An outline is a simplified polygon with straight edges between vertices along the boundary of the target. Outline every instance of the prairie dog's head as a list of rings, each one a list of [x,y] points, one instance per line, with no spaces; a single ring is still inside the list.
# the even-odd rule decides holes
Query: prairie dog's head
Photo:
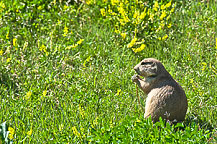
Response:
[[[133,68],[137,72],[138,76],[143,76],[141,77],[147,78],[156,79],[156,78],[161,76],[162,75],[168,74],[168,73],[165,69],[161,62],[156,59],[152,58],[148,58],[143,60]]]

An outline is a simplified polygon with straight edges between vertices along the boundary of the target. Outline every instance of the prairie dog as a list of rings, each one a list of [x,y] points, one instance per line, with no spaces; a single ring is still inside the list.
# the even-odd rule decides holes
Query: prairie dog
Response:
[[[147,95],[145,110],[144,118],[148,118],[150,115],[153,122],[154,122],[158,121],[160,116],[161,118],[171,121],[177,121],[179,122],[184,120],[185,118],[186,113],[188,105],[187,103],[187,99],[184,91],[181,86],[177,83],[167,71],[159,60],[152,58],[148,58],[143,60],[133,68],[135,70],[137,74],[132,77],[132,81],[136,83],[141,90]]]

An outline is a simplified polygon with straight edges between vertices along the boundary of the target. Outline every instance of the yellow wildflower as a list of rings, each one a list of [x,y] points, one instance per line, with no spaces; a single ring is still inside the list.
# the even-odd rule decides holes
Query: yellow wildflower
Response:
[[[80,137],[81,136],[79,132],[78,131],[75,126],[73,128],[72,126],[73,133],[75,136]]]
[[[121,35],[123,39],[123,41],[126,37],[126,33],[121,33]]]
[[[138,10],[137,9],[134,13],[133,18],[135,18],[136,19],[140,14]]]
[[[137,28],[134,29],[135,33],[135,35],[138,31],[138,29]]]
[[[91,56],[90,56],[84,61],[83,66],[86,67],[86,63],[90,61]]]
[[[108,13],[110,14],[114,13],[113,12],[110,8],[109,6]]]
[[[30,98],[32,94],[31,90],[30,92],[29,90],[26,94],[25,98],[26,100],[30,99]]]
[[[167,12],[163,11],[160,17],[160,21],[161,20],[165,17],[166,17],[166,13]]]
[[[129,48],[133,47],[137,40],[137,38],[135,36],[127,46]]]
[[[0,56],[4,54],[2,53],[4,53],[2,49],[0,51]]]
[[[119,34],[121,32],[119,30],[115,29],[115,33]]]
[[[162,28],[160,25],[156,30],[156,32],[160,31]],[[158,39],[159,39],[159,38],[158,37]]]
[[[112,5],[116,5],[119,1],[117,0],[111,0]]]
[[[15,37],[13,40],[13,46],[16,46],[16,43],[17,39]]]
[[[176,8],[172,8],[170,12],[173,13],[175,9]]]
[[[155,11],[158,11],[159,5],[157,1],[155,1],[153,8]]]
[[[6,39],[9,39],[9,32],[8,30],[6,37]]]
[[[116,95],[116,96],[120,95],[121,89],[118,89]]]
[[[202,69],[200,70],[204,71],[206,69],[207,63],[203,62],[202,63]]]
[[[164,6],[167,8],[171,6],[171,2],[173,1],[171,1]]]
[[[113,128],[114,127],[112,119],[110,121],[110,127]]]
[[[84,109],[79,105],[79,111],[83,119],[84,119],[85,115]]]
[[[11,60],[11,58],[7,58],[6,62],[7,61],[8,64]]]
[[[169,20],[171,16],[170,14],[166,19],[167,20]]]
[[[29,136],[31,136],[33,131],[32,128],[27,132],[28,137]]]
[[[54,0],[53,3],[55,6],[56,4],[56,0]]]
[[[48,52],[46,50],[46,47],[43,43],[39,48],[40,51]]]
[[[126,13],[123,6],[125,5],[122,3],[120,3],[120,7],[119,5],[118,10],[121,15],[122,16],[125,23],[122,22],[122,26],[123,25],[128,22],[129,22],[129,19],[126,15]]]
[[[79,45],[78,44],[74,44],[70,46],[65,47],[67,48],[65,49],[70,49],[75,48]]]
[[[84,40],[85,39],[80,39],[77,43],[78,45],[82,43]]]
[[[217,37],[216,40],[216,47],[215,47],[217,50]]]
[[[139,123],[142,121],[138,119],[135,121]]]
[[[63,36],[66,37],[68,33],[68,28],[69,27],[65,26],[63,32],[64,32]]]
[[[92,4],[92,0],[86,0],[86,4],[88,5]]]
[[[110,13],[114,16],[116,16],[118,14],[114,12]]]
[[[15,132],[14,128],[10,127],[8,128],[9,134],[8,136],[11,141],[14,137]]]
[[[160,40],[166,40],[168,37],[168,35],[166,35],[162,37],[157,38]]]
[[[190,79],[190,83],[193,84],[194,83],[194,79],[192,79],[194,78]]]
[[[199,90],[199,95],[203,95],[204,93],[204,92]]]
[[[42,93],[44,97],[46,96],[47,92],[47,90],[44,90],[43,93]]]
[[[64,5],[64,10],[65,10],[69,7],[67,5]]]
[[[101,15],[104,16],[106,15],[106,13],[104,8],[102,8],[101,10],[100,8]]]
[[[141,14],[140,17],[141,20],[145,18],[146,14],[147,6]]]
[[[125,23],[129,22],[129,19],[125,14],[124,19]]]
[[[137,53],[143,50],[146,46],[147,45],[143,44],[138,48],[132,48],[132,50],[136,53]]]
[[[162,37],[162,40],[166,40],[168,37],[168,35],[166,35]]]
[[[172,24],[171,23],[166,27],[171,28]]]
[[[164,10],[166,8],[165,5],[161,5],[161,9]]]
[[[92,128],[93,127],[94,129],[94,126],[98,125],[98,117],[96,117],[93,122]]]
[[[41,10],[43,9],[42,6],[40,6],[36,9]]]
[[[119,19],[120,24],[124,26],[126,23],[124,21],[126,20],[123,19]]]
[[[1,1],[0,4],[0,6],[3,10],[5,7],[5,6],[4,2]]]
[[[187,58],[190,62],[192,60],[191,55],[188,54],[187,57]]]
[[[57,25],[60,25],[62,22],[63,21],[58,20]]]

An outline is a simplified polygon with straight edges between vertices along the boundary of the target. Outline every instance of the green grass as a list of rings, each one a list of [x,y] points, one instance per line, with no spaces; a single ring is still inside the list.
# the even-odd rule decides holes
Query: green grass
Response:
[[[217,92],[216,88],[217,78],[217,60],[216,37],[217,25],[216,2],[189,2],[183,3],[177,2],[176,10],[171,20],[173,24],[169,37],[166,41],[150,40],[145,49],[135,54],[119,36],[115,34],[113,25],[109,21],[105,22],[101,16],[97,6],[88,6],[81,4],[71,4],[64,10],[65,3],[58,3],[49,9],[43,8],[49,4],[41,1],[35,2],[26,2],[27,8],[20,3],[14,4],[13,8],[11,2],[2,1],[6,7],[1,11],[0,30],[0,49],[3,53],[0,57],[0,123],[7,121],[8,126],[15,130],[13,141],[17,143],[88,143],[124,143],[129,142],[142,143],[213,143],[217,142],[216,136],[217,126]],[[174,78],[181,84],[185,91],[188,99],[188,109],[185,122],[171,126],[162,121],[154,125],[148,120],[143,119],[143,112],[137,101],[136,88],[131,81],[131,76],[135,73],[132,68],[141,60],[148,57],[153,57],[159,59]],[[67,46],[71,46],[81,39],[85,40],[76,47],[71,49],[66,49]],[[64,27],[68,27],[68,34],[64,37]],[[142,99],[145,99],[142,92],[138,92]],[[29,98],[25,95],[30,91],[32,92]],[[16,38],[16,45],[12,45],[15,38]],[[32,128],[32,134],[28,134]]]

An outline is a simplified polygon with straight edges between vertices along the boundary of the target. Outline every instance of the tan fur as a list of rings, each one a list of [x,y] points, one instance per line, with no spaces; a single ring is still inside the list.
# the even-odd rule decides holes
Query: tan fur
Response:
[[[183,121],[185,118],[186,113],[188,105],[187,104],[187,99],[184,91],[182,88],[172,77],[166,70],[160,61],[157,60],[153,58],[148,58],[143,60],[138,64],[134,67],[134,69],[137,73],[139,75],[135,75],[132,77],[132,81],[136,83],[139,87],[146,95],[147,95],[144,118],[148,118],[150,115],[154,123],[155,122],[158,121],[160,116],[161,117],[166,120],[175,121]],[[139,77],[142,76],[143,78]]]

